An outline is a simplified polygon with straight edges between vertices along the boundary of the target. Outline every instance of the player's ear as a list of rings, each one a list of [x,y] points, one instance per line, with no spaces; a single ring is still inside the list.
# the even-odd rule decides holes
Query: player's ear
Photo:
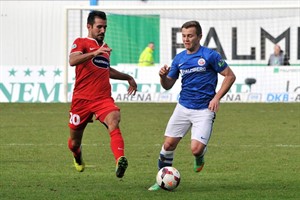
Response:
[[[92,27],[92,25],[88,24],[87,25],[87,29],[91,29]]]
[[[203,39],[202,38],[202,34],[199,35],[199,40]]]

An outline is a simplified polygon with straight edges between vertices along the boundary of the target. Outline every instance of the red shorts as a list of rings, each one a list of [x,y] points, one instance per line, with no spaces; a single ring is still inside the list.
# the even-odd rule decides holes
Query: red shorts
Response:
[[[74,99],[73,98],[72,102],[69,119],[69,126],[71,129],[78,130],[85,128],[88,122],[92,120],[94,114],[96,117],[96,119],[103,123],[105,118],[110,112],[115,111],[120,111],[119,106],[118,108],[114,102],[113,98],[108,98],[106,99],[96,100]]]

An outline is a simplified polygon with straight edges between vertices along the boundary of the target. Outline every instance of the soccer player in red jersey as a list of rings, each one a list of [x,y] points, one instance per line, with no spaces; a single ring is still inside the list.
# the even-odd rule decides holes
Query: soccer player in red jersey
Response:
[[[137,89],[137,85],[133,77],[127,74],[122,73],[110,67],[110,54],[112,50],[104,41],[105,34],[107,26],[107,21],[106,14],[101,11],[91,11],[87,19],[88,38],[78,38],[74,41],[71,52],[69,56],[69,62],[71,66],[76,66],[75,71],[76,75],[70,112],[69,126],[70,130],[70,136],[68,142],[68,146],[74,157],[74,163],[76,170],[80,172],[84,171],[85,164],[82,158],[82,152],[81,143],[84,130],[88,122],[92,121],[93,116],[107,127],[111,139],[110,146],[116,161],[116,176],[122,179],[128,165],[128,161],[124,155],[124,141],[119,127],[120,117],[120,110],[116,105],[111,95],[111,87],[109,79],[127,80],[129,84],[128,95],[135,95]]]

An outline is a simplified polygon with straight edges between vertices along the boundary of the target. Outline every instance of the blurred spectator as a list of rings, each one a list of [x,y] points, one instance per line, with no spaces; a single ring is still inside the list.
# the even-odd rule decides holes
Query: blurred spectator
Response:
[[[283,50],[280,49],[282,48],[278,45],[275,45],[274,48],[274,53],[270,55],[270,57],[268,61],[268,65],[271,66],[275,66],[290,65],[289,61],[288,56],[284,54]]]
[[[141,66],[154,66],[154,59],[153,55],[154,49],[154,44],[153,42],[149,42],[148,46],[144,49],[142,53],[140,54],[139,61],[138,65]]]

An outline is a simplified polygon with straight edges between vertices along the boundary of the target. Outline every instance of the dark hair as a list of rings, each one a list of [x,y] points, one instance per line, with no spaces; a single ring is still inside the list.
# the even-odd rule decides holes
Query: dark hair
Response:
[[[198,36],[202,34],[202,29],[199,22],[197,21],[187,21],[189,22],[185,22],[182,26],[181,29],[186,28],[195,27],[196,29],[196,33]]]
[[[93,25],[95,21],[95,18],[98,17],[104,20],[107,20],[105,12],[99,11],[93,10],[95,11],[92,11],[90,12],[88,17],[87,20],[87,24]]]

